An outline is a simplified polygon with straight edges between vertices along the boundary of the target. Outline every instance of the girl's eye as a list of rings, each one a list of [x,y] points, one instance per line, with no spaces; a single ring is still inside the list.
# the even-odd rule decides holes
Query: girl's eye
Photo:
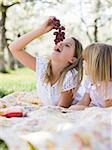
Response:
[[[67,43],[65,46],[70,47]]]

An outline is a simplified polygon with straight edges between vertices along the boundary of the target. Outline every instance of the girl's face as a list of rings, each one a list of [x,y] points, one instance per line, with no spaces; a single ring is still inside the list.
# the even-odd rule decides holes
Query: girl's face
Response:
[[[73,39],[72,38],[68,38],[63,41],[58,43],[54,48],[54,50],[51,57],[52,61],[63,64],[64,65],[65,64],[66,65],[70,63],[73,63],[74,62],[76,58],[74,57],[75,55],[75,43]]]
[[[85,74],[88,75],[87,63],[84,59],[83,61],[83,69]]]

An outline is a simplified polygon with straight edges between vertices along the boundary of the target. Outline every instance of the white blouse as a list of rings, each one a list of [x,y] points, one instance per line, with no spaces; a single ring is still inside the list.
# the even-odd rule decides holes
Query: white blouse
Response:
[[[47,67],[49,60],[47,58],[43,57],[37,57],[36,60],[36,74],[37,84],[38,96],[40,100],[41,100],[43,104],[48,105],[57,105],[58,103],[59,98],[61,94],[61,92],[66,91],[67,91],[76,87],[77,85],[77,81],[76,74],[77,76],[77,72],[74,68],[74,74],[72,71],[68,71],[63,82],[62,90],[60,93],[57,83],[59,82],[57,82],[53,85],[51,86],[50,82],[49,84],[45,84],[44,79]]]
[[[74,100],[72,104],[74,105],[78,102],[81,101],[85,93],[86,89],[85,84],[85,80],[83,79],[81,83],[79,88],[75,94],[74,92]]]
[[[106,92],[102,89],[101,88],[101,83],[98,82],[97,84],[97,88],[96,86],[92,84],[91,80],[90,80],[88,77],[86,81],[85,79],[85,85],[84,85],[86,90],[85,91],[85,92],[90,94],[91,102],[93,105],[100,107],[104,107],[104,101],[108,99],[112,99],[112,82],[109,82],[108,85],[107,89],[107,93],[104,93]]]

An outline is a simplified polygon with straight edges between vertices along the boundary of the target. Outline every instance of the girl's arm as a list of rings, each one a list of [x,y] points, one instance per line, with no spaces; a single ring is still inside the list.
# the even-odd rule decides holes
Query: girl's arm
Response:
[[[79,101],[76,105],[72,105],[69,109],[80,110],[84,109],[84,108],[88,107],[91,101],[89,93],[85,93],[84,96],[81,101]]]
[[[90,102],[91,102],[89,93],[85,93],[81,101],[80,101],[76,104],[79,105],[89,106]]]
[[[51,19],[55,18],[53,17],[49,17],[45,23],[41,25],[41,27],[37,29],[22,36],[15,41],[10,44],[9,47],[10,50],[15,57],[24,65],[35,71],[36,69],[36,58],[31,55],[25,51],[24,50],[25,46],[35,39],[48,32],[51,30],[52,30],[53,26],[52,22],[51,24]]]
[[[61,92],[61,97],[60,95],[58,106],[68,108],[71,104],[73,100],[73,91],[71,90],[65,92]]]
[[[107,99],[106,101],[105,99],[104,106],[105,107],[111,107],[112,105],[112,99]]]

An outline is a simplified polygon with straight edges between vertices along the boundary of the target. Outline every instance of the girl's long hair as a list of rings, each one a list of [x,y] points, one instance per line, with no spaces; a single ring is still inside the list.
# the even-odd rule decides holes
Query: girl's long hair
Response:
[[[83,51],[83,57],[84,59],[87,63],[87,67],[88,73],[92,80],[93,84],[95,84],[99,82],[104,83],[102,87],[107,94],[107,89],[109,81],[112,81],[112,45],[110,45],[99,43],[94,43],[90,45]]]
[[[74,55],[77,59],[77,61],[76,61],[72,64],[70,64],[66,67],[64,68],[60,74],[60,76],[58,84],[60,90],[61,90],[65,76],[69,70],[70,71],[71,71],[73,75],[76,73],[75,68],[78,72],[77,79],[78,80],[77,83],[79,84],[81,82],[83,74],[82,63],[82,49],[83,51],[82,45],[78,40],[73,37],[71,38],[74,40],[75,44]],[[51,64],[51,60],[49,60],[47,68],[45,75],[45,76],[44,80],[47,84],[52,82],[53,77]]]

